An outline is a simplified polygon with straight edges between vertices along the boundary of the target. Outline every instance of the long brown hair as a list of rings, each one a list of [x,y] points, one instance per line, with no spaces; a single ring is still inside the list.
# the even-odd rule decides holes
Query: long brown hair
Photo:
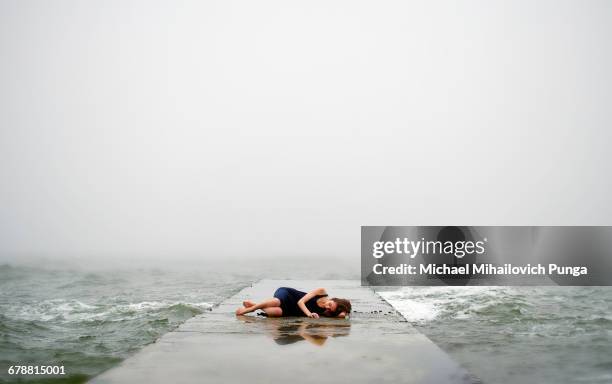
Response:
[[[352,307],[350,301],[346,299],[338,298],[331,298],[330,300],[334,301],[337,305],[336,310],[332,312],[327,311],[326,310],[325,315],[331,317],[337,317],[340,313],[345,312],[346,316],[347,315],[351,312]]]

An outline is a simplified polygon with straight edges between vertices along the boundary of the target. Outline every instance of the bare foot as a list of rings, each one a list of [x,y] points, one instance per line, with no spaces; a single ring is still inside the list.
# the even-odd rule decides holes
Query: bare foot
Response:
[[[235,313],[236,313],[237,316],[245,314],[247,312],[247,308],[243,307],[242,308],[238,308]]]
[[[249,307],[256,305],[256,303],[250,300],[247,300],[243,301],[243,306],[248,308]]]

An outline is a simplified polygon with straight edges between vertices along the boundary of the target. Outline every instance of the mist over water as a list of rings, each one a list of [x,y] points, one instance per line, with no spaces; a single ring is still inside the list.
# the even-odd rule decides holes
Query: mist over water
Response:
[[[551,225],[610,224],[612,186],[604,175],[612,174],[609,158],[612,88],[611,13],[609,1],[418,1],[378,3],[346,0],[296,4],[279,1],[120,1],[0,1],[0,180],[0,260],[27,258],[31,255],[70,256],[94,260],[111,256],[172,258],[178,254],[211,259],[228,256],[271,257],[342,257],[349,262],[358,250],[360,225],[437,225],[456,224]]]
[[[610,1],[437,1],[379,2],[339,0],[335,2],[115,0],[69,1],[0,1],[0,364],[65,362],[71,382],[80,382],[105,369],[259,278],[359,278],[359,230],[361,225],[445,225],[449,223],[491,225],[607,225],[612,216],[610,144],[612,140],[611,9]],[[480,291],[461,304],[460,291],[407,291],[394,298],[408,318],[470,368],[481,358],[490,368],[507,361],[510,376],[528,378],[515,363],[519,355],[566,374],[574,359],[593,369],[581,377],[597,382],[611,366],[601,356],[608,354],[606,333],[609,290],[577,291],[512,293],[496,290],[499,298]],[[551,307],[550,318],[536,312],[542,305]],[[484,370],[482,377],[510,379]],[[475,351],[460,345],[474,343]]]

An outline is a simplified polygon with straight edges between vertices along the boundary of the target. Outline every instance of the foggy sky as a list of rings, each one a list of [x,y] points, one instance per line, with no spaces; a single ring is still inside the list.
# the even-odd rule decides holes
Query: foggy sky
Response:
[[[34,256],[105,255],[219,258],[226,256],[273,257],[317,256],[353,258],[358,264],[360,225],[612,225],[610,148],[612,119],[612,1],[307,1],[0,1],[0,261]]]

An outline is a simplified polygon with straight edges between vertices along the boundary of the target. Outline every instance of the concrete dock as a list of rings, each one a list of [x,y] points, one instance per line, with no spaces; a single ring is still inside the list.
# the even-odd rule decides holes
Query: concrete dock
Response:
[[[432,342],[413,328],[389,305],[370,288],[360,286],[359,281],[325,280],[263,280],[231,297],[210,312],[194,317],[172,332],[166,334],[114,368],[92,379],[95,384],[126,383],[240,383],[246,381],[250,383],[440,383],[471,383],[476,380]],[[235,317],[234,312],[246,298],[257,301],[271,297],[277,287],[288,286],[305,291],[324,286],[332,297],[349,298],[354,306],[350,319],[267,318],[254,315]]]

